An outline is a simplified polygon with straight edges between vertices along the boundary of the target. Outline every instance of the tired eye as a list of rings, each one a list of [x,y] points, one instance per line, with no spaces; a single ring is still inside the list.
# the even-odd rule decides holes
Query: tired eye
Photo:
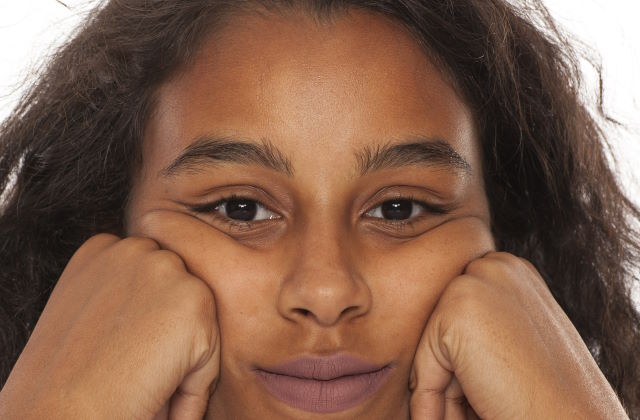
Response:
[[[421,205],[414,201],[409,199],[397,199],[383,202],[382,204],[372,209],[366,213],[367,216],[377,218],[382,218],[388,220],[406,220],[417,216],[424,212],[425,208]]]

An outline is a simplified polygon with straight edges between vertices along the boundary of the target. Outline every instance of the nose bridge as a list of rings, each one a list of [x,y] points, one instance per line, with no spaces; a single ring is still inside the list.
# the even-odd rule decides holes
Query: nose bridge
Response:
[[[350,261],[348,245],[348,235],[341,227],[337,227],[329,221],[318,221],[307,223],[303,231],[299,236],[300,265],[309,269],[316,270],[320,269],[333,270],[340,272],[345,275],[349,265]]]
[[[278,309],[284,317],[297,321],[310,318],[315,322],[325,326],[332,325],[342,319],[350,319],[366,313],[371,305],[371,296],[369,288],[356,270],[349,245],[348,230],[329,221],[317,218],[306,223],[297,236],[295,259],[292,270],[284,281],[278,299]]]

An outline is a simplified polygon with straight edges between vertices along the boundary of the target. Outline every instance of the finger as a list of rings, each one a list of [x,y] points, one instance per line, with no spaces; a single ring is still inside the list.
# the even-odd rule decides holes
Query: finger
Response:
[[[100,252],[121,240],[118,236],[106,233],[101,233],[93,236],[86,240],[77,251],[75,255],[85,256],[83,254],[93,255]]]
[[[446,410],[446,391],[452,380],[453,373],[451,368],[438,345],[438,319],[432,315],[428,322],[415,354],[410,381],[410,388],[412,392],[410,400],[410,417],[415,420],[438,419],[444,419]]]
[[[455,375],[454,375],[444,392],[445,404],[445,420],[465,420],[467,417],[467,409],[468,405],[461,386]]]
[[[90,281],[79,281],[82,277],[75,274],[81,272],[86,266],[94,261],[99,255],[119,242],[120,238],[114,235],[102,233],[91,237],[78,248],[64,269],[49,297],[47,305],[51,308],[61,302],[65,310],[56,312],[58,317],[53,319],[51,314],[48,322],[38,323],[34,332],[40,332],[45,337],[50,337],[61,333],[59,328],[75,318],[83,309],[89,297],[98,284]],[[71,304],[64,302],[73,302]]]
[[[536,277],[540,277],[539,273],[535,266],[529,261],[526,259],[507,252],[491,252],[486,254],[483,258],[491,258],[505,263],[510,265],[515,263],[517,265],[524,265],[530,273],[535,275]]]
[[[531,262],[524,258],[520,257],[518,257],[521,262],[533,273],[537,275],[539,274],[538,270],[536,268]]]
[[[530,272],[536,279],[538,284],[544,291],[550,295],[550,290],[546,282],[538,270],[531,262],[524,258],[519,257],[519,260],[528,268]]]
[[[204,365],[195,369],[185,377],[182,383],[171,398],[170,404],[169,419],[174,420],[199,420],[203,418],[207,408],[209,400],[215,389],[219,372],[219,350],[220,352],[219,339],[214,346],[214,350],[208,359],[204,360]]]
[[[502,262],[510,267],[518,267],[521,277],[529,279],[531,283],[535,286],[541,296],[548,298],[552,296],[549,288],[542,276],[535,266],[531,262],[524,258],[505,252],[495,252],[488,256]]]
[[[223,243],[229,242],[229,238],[205,222],[191,215],[174,211],[157,211],[146,215],[134,222],[135,228],[131,233],[153,239],[161,248],[177,254],[184,262],[188,271],[199,280],[205,280],[223,272],[219,262],[233,260],[232,255],[224,251],[230,248]],[[202,419],[206,411],[210,397],[216,385],[219,372],[220,348],[219,333],[215,305],[213,310],[206,317],[210,324],[209,329],[215,329],[210,333],[211,341],[209,347],[211,351],[200,360],[190,362],[194,365],[184,376],[170,399],[168,415],[169,419],[183,420]],[[216,298],[208,281],[202,281],[211,291],[213,302]],[[210,267],[216,267],[218,273],[209,273]]]
[[[169,415],[169,403],[167,402],[163,407],[153,418],[153,420],[167,420]]]
[[[84,266],[86,262],[92,261],[94,257],[119,241],[120,238],[111,234],[101,233],[91,237],[82,244],[75,252],[61,275],[61,279],[69,277],[73,278],[73,272]]]

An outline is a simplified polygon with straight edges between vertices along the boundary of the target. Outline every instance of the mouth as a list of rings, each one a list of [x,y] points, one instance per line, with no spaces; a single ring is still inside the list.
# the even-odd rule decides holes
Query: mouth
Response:
[[[269,393],[279,400],[294,408],[317,413],[328,413],[346,410],[362,402],[377,391],[386,381],[393,368],[390,364],[382,366],[373,364],[352,356],[344,354],[338,354],[328,357],[304,357],[295,359],[282,364],[265,368],[259,368],[255,370],[258,379],[265,387]]]

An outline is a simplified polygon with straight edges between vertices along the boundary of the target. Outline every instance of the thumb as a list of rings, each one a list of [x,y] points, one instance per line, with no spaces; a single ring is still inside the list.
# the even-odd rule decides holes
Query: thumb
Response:
[[[440,344],[440,338],[439,324],[437,317],[431,316],[417,348],[410,376],[409,388],[412,392],[410,400],[410,416],[412,420],[441,419],[467,419],[467,406],[463,391],[454,373],[446,351]]]
[[[216,331],[211,335],[215,341],[211,347],[214,351],[204,355],[200,363],[190,372],[185,376],[182,382],[174,393],[170,400],[169,407],[169,420],[201,420],[204,416],[211,396],[215,390],[219,373],[220,347],[220,343],[218,331]],[[217,326],[217,321],[213,324]]]

